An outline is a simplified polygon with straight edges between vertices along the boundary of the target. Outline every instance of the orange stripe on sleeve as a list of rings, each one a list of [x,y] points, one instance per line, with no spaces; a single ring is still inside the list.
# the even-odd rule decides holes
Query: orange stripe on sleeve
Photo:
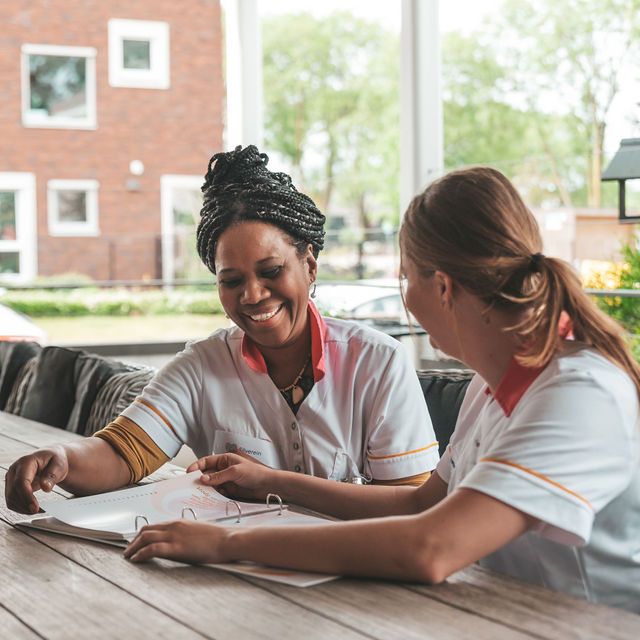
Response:
[[[381,480],[373,479],[371,484],[376,484],[390,486],[421,486],[430,476],[432,472],[425,472],[423,473],[396,479],[386,480]]]
[[[585,498],[544,475],[516,463],[506,460],[490,458],[485,458],[480,460],[480,462],[491,462],[505,465],[513,467],[532,475],[560,489],[584,502],[590,509],[594,510],[589,501]]]
[[[177,433],[167,418],[151,404],[145,401],[140,398],[135,398],[135,402],[142,404],[148,408],[161,418],[175,436],[178,437]]]
[[[371,460],[379,460],[400,457],[428,450],[438,445],[438,441],[434,442],[434,443],[422,448],[402,453],[385,455],[383,456],[373,456],[367,453],[367,457]]]

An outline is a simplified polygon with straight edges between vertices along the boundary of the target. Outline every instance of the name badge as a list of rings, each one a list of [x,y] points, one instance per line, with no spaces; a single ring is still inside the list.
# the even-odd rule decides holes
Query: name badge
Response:
[[[276,448],[270,440],[227,431],[216,431],[214,438],[213,449],[215,454],[227,453],[239,451],[254,458],[263,464],[276,469],[280,468],[279,459]]]

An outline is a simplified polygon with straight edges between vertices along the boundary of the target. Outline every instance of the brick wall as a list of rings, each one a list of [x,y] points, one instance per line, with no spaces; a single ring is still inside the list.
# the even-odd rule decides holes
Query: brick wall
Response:
[[[38,266],[40,276],[71,272],[85,273],[95,279],[130,279],[159,277],[158,240],[161,228],[160,209],[160,179],[163,174],[204,175],[209,157],[222,148],[223,98],[221,21],[219,0],[135,0],[15,0],[0,4],[0,172],[15,171],[31,172],[36,175]],[[93,47],[97,50],[96,63],[97,95],[97,130],[27,128],[22,126],[20,59],[21,46],[25,43]],[[108,80],[108,20],[112,18],[166,21],[170,29],[170,88],[166,90],[111,87]],[[90,179],[99,180],[99,237],[53,237],[49,235],[47,213],[47,181],[53,179]],[[143,161],[145,172],[136,178],[140,189],[128,191],[129,163],[135,159]]]

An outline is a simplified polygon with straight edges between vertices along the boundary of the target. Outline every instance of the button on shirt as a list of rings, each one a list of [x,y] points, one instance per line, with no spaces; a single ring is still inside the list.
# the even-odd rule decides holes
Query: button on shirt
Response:
[[[184,442],[199,456],[239,449],[274,468],[293,470],[337,480],[365,474],[379,480],[389,480],[419,474],[434,469],[438,459],[438,447],[416,373],[402,345],[388,336],[363,325],[331,318],[322,319],[310,302],[310,320],[312,324],[312,356],[315,384],[294,415],[268,374],[261,367],[258,356],[237,327],[219,330],[207,338],[192,343],[160,371],[139,397],[123,414],[142,428],[169,457],[173,457]]]
[[[528,532],[480,562],[486,567],[597,602],[640,612],[640,426],[638,422],[638,398],[635,386],[627,374],[593,350],[579,343],[565,343],[567,348],[543,370],[525,369],[513,361],[493,397],[479,375],[469,385],[451,441],[437,468],[438,474],[448,485],[449,494],[459,486],[476,489],[539,519],[538,530]]]

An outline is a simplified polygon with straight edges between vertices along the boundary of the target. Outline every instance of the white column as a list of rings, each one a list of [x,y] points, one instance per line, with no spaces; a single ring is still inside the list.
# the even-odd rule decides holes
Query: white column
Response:
[[[439,29],[439,0],[402,0],[401,52],[400,61],[400,158],[401,180],[400,186],[401,212],[405,211],[411,199],[443,172],[443,127],[440,68],[441,64]]]
[[[232,149],[239,145],[255,144],[261,149],[263,138],[262,57],[261,28],[257,0],[224,0],[222,6],[225,16],[226,77],[227,99],[225,142],[226,149]]]

